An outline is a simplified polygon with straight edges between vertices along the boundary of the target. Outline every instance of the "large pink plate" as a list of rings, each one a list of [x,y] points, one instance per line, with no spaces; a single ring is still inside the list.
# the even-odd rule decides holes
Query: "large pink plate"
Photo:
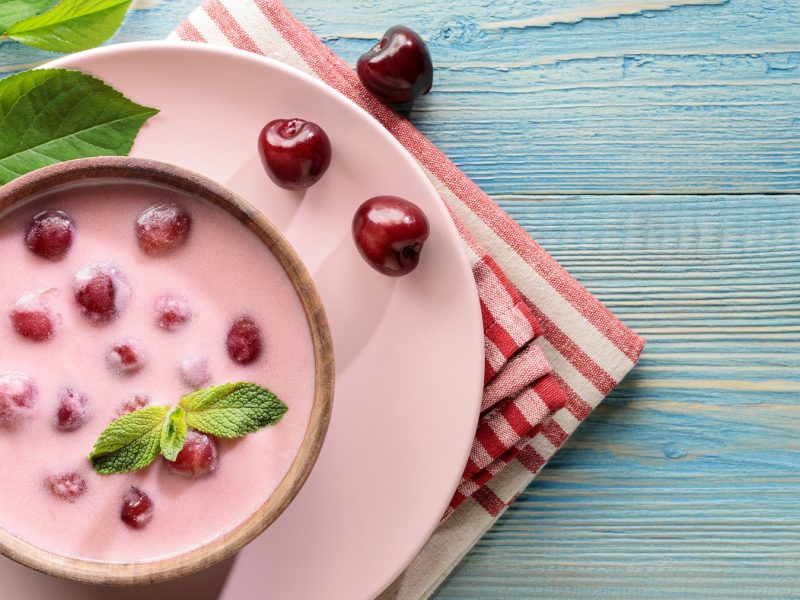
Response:
[[[149,600],[183,598],[239,600],[247,598],[306,599],[354,599],[374,597],[410,562],[437,524],[457,484],[474,435],[479,408],[483,373],[483,340],[479,306],[473,278],[455,228],[431,184],[409,154],[379,124],[349,100],[305,74],[274,61],[243,52],[202,45],[163,43],[134,43],[103,48],[60,59],[51,66],[79,68],[103,78],[135,100],[162,109],[139,135],[132,155],[175,163],[206,175],[232,188],[264,213],[282,230],[303,258],[318,286],[330,318],[336,353],[337,386],[333,418],[323,452],[303,491],[279,520],[233,560],[184,580],[149,587]],[[370,269],[357,254],[350,237],[350,220],[357,206],[369,196],[391,193],[415,200],[429,216],[432,232],[418,269],[407,278],[389,279]],[[334,155],[329,173],[303,196],[278,189],[266,178],[255,149],[259,128],[271,119],[298,116],[321,123],[332,140]],[[0,567],[4,598],[75,600],[143,598],[141,589],[94,588],[48,578],[2,559]],[[186,506],[186,520],[204,518]]]

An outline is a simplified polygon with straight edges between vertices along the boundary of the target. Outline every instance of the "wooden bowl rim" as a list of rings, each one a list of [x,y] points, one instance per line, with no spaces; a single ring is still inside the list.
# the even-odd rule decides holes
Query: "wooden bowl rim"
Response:
[[[79,159],[55,164],[24,175],[0,188],[0,218],[8,208],[62,187],[95,181],[125,182],[166,187],[199,197],[218,206],[236,218],[264,242],[286,271],[304,308],[312,339],[315,361],[315,395],[307,430],[294,461],[279,485],[264,503],[245,521],[201,545],[176,555],[139,563],[105,562],[64,556],[41,548],[12,535],[0,526],[0,553],[19,563],[46,574],[86,583],[114,585],[133,585],[159,582],[195,573],[231,556],[272,524],[300,491],[317,459],[331,418],[334,387],[333,345],[327,318],[317,290],[309,273],[296,252],[273,224],[248,203],[229,190],[207,178],[184,168],[154,160],[114,156]]]

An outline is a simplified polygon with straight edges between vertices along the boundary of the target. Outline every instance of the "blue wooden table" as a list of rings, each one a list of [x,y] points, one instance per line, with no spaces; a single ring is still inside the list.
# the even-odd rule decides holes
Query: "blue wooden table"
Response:
[[[645,597],[800,598],[800,0],[432,0],[424,2],[393,0],[287,0],[290,10],[351,63],[388,26],[403,22],[428,39],[436,67],[434,92],[420,103],[412,119],[423,131],[595,294],[650,341],[642,363],[611,395],[437,592],[437,598],[554,598]],[[138,0],[115,41],[163,38],[199,0]],[[0,51],[0,70],[10,72],[45,59],[47,54],[6,44]]]

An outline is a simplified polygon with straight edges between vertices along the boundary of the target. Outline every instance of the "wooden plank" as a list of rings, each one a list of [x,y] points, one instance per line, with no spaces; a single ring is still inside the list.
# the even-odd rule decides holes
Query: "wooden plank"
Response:
[[[496,194],[520,193],[764,192],[800,190],[800,28],[797,3],[742,0],[699,2],[554,0],[495,2],[460,0],[456,6],[442,0],[424,3],[353,1],[329,4],[308,0],[294,0],[288,3],[298,16],[351,64],[387,26],[400,22],[418,29],[429,41],[436,66],[434,92],[420,103],[413,120],[486,191]]]
[[[800,196],[583,196],[550,198],[503,198],[501,205],[624,320],[648,337],[648,347],[639,366],[601,406],[444,584],[435,598],[798,598],[800,582],[800,360]]]

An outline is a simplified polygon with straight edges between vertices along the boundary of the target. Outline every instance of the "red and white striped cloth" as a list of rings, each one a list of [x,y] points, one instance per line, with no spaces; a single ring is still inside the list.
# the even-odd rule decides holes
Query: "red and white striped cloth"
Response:
[[[620,322],[403,117],[384,106],[361,85],[353,70],[322,44],[317,37],[297,21],[278,0],[208,0],[172,33],[172,38],[232,46],[275,58],[314,76],[351,98],[383,124],[418,160],[447,205],[460,232],[475,275],[484,321],[486,358],[483,413],[463,479],[440,526],[410,566],[380,597],[388,599],[427,597],[540,470],[592,410],[633,367],[645,342]]]

